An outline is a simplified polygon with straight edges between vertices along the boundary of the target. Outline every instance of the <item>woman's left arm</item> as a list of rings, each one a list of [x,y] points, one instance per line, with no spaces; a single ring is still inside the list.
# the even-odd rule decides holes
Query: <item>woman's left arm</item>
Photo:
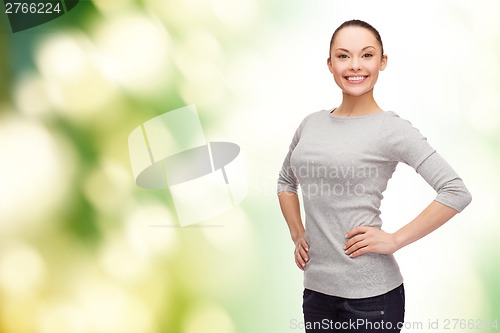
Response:
[[[432,232],[441,226],[458,213],[458,211],[436,201],[434,201],[429,205],[413,220],[394,233],[387,233],[377,228],[365,226],[360,226],[353,229],[346,235],[347,241],[344,246],[345,253],[353,258],[366,253],[392,254],[401,248],[416,241]]]
[[[382,254],[391,254],[403,247],[425,236],[440,227],[456,214],[464,209],[471,201],[472,197],[462,180],[449,164],[435,151],[429,156],[415,169],[437,193],[435,200],[422,211],[417,217],[393,234],[387,233],[375,227],[361,226],[355,228],[348,232],[346,238],[348,239],[344,245],[345,253],[353,257],[370,252]]]
[[[391,254],[403,247],[425,236],[440,227],[455,215],[463,210],[471,201],[471,195],[462,180],[452,167],[429,144],[424,136],[408,121],[400,118],[395,113],[392,117],[388,117],[385,122],[381,124],[380,138],[377,144],[383,156],[390,160],[403,162],[414,168],[417,173],[436,191],[437,195],[432,203],[425,208],[418,216],[393,234],[384,232],[377,227],[361,226],[354,228],[347,233],[344,247],[346,254],[355,257],[369,252],[383,254]]]

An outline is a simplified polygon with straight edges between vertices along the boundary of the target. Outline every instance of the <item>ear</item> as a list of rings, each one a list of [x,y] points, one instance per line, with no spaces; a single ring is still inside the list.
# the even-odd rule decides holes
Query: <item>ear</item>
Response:
[[[327,65],[329,69],[329,70],[333,75],[333,69],[331,59],[331,58],[330,56],[327,60]]]
[[[387,54],[384,54],[382,57],[382,62],[381,60],[380,69],[378,70],[382,71],[386,68],[387,64],[388,58]]]

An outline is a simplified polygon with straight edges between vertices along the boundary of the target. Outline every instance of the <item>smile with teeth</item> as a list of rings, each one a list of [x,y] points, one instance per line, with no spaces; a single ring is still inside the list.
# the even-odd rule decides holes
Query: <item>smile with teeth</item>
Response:
[[[357,82],[362,81],[368,76],[349,76],[345,78],[348,79],[346,80],[353,82]]]

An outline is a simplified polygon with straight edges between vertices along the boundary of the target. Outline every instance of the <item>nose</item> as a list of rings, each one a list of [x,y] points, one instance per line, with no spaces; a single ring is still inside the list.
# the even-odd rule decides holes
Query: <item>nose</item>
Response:
[[[355,57],[353,57],[350,64],[351,70],[356,72],[361,70],[361,64],[359,60]]]

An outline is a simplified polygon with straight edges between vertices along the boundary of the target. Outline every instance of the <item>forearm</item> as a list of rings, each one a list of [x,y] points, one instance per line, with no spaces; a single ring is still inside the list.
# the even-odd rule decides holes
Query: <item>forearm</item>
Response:
[[[456,210],[440,203],[434,200],[430,205],[425,208],[416,218],[393,234],[397,250],[415,241],[416,241],[432,232],[441,226],[458,213]]]
[[[430,205],[423,210],[418,216],[409,223],[394,233],[387,233],[379,228],[366,226],[358,226],[347,233],[346,237],[347,241],[344,245],[344,249],[346,254],[353,258],[369,252],[381,254],[391,254],[405,246],[425,236],[440,227],[455,215],[458,211],[434,200]]]
[[[279,192],[278,195],[281,210],[289,229],[291,237],[294,242],[295,243],[299,237],[301,237],[304,233],[304,227],[301,219],[299,199],[297,194],[292,192]]]

